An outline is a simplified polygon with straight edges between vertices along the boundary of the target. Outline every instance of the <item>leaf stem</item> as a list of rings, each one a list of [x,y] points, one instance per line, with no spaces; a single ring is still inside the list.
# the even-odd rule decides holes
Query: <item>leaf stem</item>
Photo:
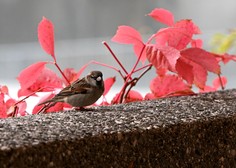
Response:
[[[223,89],[224,91],[225,87],[223,85],[222,79],[220,74],[218,74],[219,79],[222,91]]]
[[[94,61],[91,61],[87,64],[91,64],[91,63],[99,65],[110,68],[116,71],[120,74],[123,79],[126,78],[124,76],[119,69],[116,68],[107,64],[98,62],[93,60]]]
[[[128,72],[127,71],[119,60],[111,49],[109,45],[108,45],[106,41],[101,42],[104,44],[114,58],[119,65],[125,73],[127,76]]]
[[[14,105],[15,106],[20,103],[22,102],[31,96],[42,90],[46,88],[51,88],[49,87],[43,87],[29,94],[22,99],[16,102]]]
[[[134,66],[131,71],[131,73],[133,73],[137,66],[141,58],[143,53],[146,46],[147,45],[143,45],[142,49],[138,58]]]
[[[68,80],[61,69],[57,63],[58,62],[54,62],[54,64],[61,74],[66,81],[67,81],[68,85],[70,84],[69,80]]]
[[[134,87],[141,78],[152,68],[152,65],[148,65],[150,66],[144,66],[148,68],[147,69],[143,71],[139,77],[135,78],[134,79],[130,81],[128,85],[130,85],[129,89],[127,91],[124,96],[124,98],[127,98],[128,94],[132,88],[133,87]]]
[[[152,67],[152,63],[150,63],[140,68],[136,69],[133,73],[135,73],[139,71],[148,67]]]

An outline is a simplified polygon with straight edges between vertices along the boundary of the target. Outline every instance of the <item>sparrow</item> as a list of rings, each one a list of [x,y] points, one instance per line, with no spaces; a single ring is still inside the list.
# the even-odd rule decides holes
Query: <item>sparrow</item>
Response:
[[[79,79],[75,81],[74,82],[63,89],[51,99],[43,102],[37,105],[40,105],[48,103],[52,103],[52,105],[50,105],[50,107],[54,105],[58,102],[64,102],[69,104],[74,107],[78,108],[82,108],[86,106],[88,106],[94,103],[100,98],[104,91],[104,85],[103,76],[102,72],[98,71],[93,71],[88,74],[88,75],[81,79]]]

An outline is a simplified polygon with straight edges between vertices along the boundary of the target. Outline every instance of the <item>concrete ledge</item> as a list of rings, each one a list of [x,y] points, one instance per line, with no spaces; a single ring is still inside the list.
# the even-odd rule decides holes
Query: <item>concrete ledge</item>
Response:
[[[236,90],[229,90],[219,92],[183,97],[177,97],[119,105],[93,108],[89,111],[83,111],[79,112],[71,111],[30,116],[4,120],[0,120],[0,163],[1,167],[105,167],[206,167],[236,167]]]

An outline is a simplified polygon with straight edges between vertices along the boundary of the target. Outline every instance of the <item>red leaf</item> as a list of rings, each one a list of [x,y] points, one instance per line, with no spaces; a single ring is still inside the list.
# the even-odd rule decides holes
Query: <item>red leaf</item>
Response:
[[[112,39],[112,41],[124,44],[133,44],[142,43],[142,38],[139,32],[133,28],[129,26],[119,26],[117,31],[115,35]]]
[[[138,43],[134,45],[133,48],[136,55],[138,58],[140,56],[140,59],[140,60],[143,64],[146,60],[146,48],[144,44],[142,43]],[[142,51],[142,55],[141,56],[139,55],[141,54]]]
[[[178,22],[174,25],[174,26],[166,28],[161,29],[157,32],[155,36],[156,40],[156,44],[160,46],[167,45],[175,48],[179,50],[184,49],[192,40],[193,35],[196,34],[200,33],[200,31],[196,25],[190,20],[182,20]]]
[[[69,104],[61,102],[56,103],[54,106],[53,106],[46,110],[46,112],[56,112],[64,110],[64,108],[71,108],[71,106]]]
[[[53,106],[47,109],[46,111],[47,113],[50,112],[56,112],[64,110],[64,108],[68,108],[72,107],[68,104],[61,102],[56,103],[54,106]],[[32,114],[38,114],[38,112],[45,106],[43,105],[39,105],[41,106],[36,105],[33,110]]]
[[[159,47],[158,49],[164,56],[167,60],[169,64],[169,70],[171,71],[175,71],[175,69],[176,63],[178,59],[180,56],[180,52],[174,48],[173,47],[165,46],[163,47]]]
[[[2,93],[0,93],[0,118],[7,118],[7,111],[6,113],[7,109],[6,104],[5,105],[4,98],[4,94]]]
[[[14,99],[11,98],[7,100],[5,104],[6,104],[7,112],[6,112],[8,116],[11,116],[15,109],[15,103],[18,102]]]
[[[208,71],[218,74],[220,74],[220,67],[216,59],[215,54],[211,53],[199,48],[189,48],[182,51],[181,52],[181,56],[186,58],[187,59],[192,61],[197,64],[198,64]]]
[[[168,27],[170,28],[165,28],[161,29],[157,32],[155,38],[156,36],[156,44],[160,46],[162,46],[167,45],[175,48],[179,50],[185,48],[191,40],[192,38],[192,36],[186,33],[185,29],[172,27]]]
[[[110,89],[113,85],[116,80],[116,77],[109,77],[111,78],[107,78],[104,82],[105,87],[104,85],[105,89],[103,95],[104,96],[108,93]]]
[[[221,86],[221,84],[220,79],[222,82],[224,88],[227,82],[227,78],[225,77],[221,77],[221,80],[218,76],[217,78],[213,80],[213,87],[211,86],[206,86],[202,89],[200,89],[200,91],[201,93],[206,92],[212,92],[218,90]]]
[[[120,97],[120,93],[117,93],[113,98],[111,102],[111,104],[118,104],[118,100],[119,102],[118,97],[119,95]]]
[[[133,90],[130,90],[127,96],[124,101],[124,103],[127,103],[137,101],[142,101],[143,99],[142,95],[138,92]],[[111,104],[115,104],[119,103],[117,101],[118,96],[120,96],[120,93],[117,93],[113,98],[111,102]]]
[[[26,89],[32,85],[37,79],[42,72],[45,67],[45,64],[48,62],[38,62],[36,63],[31,65],[26,68],[22,71],[20,73],[18,77],[17,78],[20,84],[22,90]]]
[[[26,114],[27,103],[24,101],[22,102],[17,105],[18,107],[18,112],[19,116],[25,116]]]
[[[63,72],[66,77],[70,83],[72,83],[76,80],[78,79],[78,73],[72,68],[66,68]],[[67,85],[68,83],[67,82],[63,77],[63,83]]]
[[[151,13],[148,14],[148,15],[157,21],[158,21],[169,26],[172,26],[174,23],[174,18],[173,14],[169,11],[165,9],[159,8],[154,9]]]
[[[200,93],[213,92],[217,90],[213,87],[205,85],[204,88],[199,90]]]
[[[205,85],[207,80],[207,70],[201,66],[192,62],[191,64],[193,67],[194,83],[197,87],[202,88],[204,88]]]
[[[16,116],[25,116],[26,114],[27,103],[25,101],[21,101],[23,102],[16,104],[18,105],[15,105],[17,101],[13,99],[8,99],[6,103],[7,105],[7,114],[8,116],[12,116],[13,113],[16,113]]]
[[[34,92],[38,92],[38,91],[42,92],[51,91],[55,89],[56,88],[62,88],[62,82],[61,78],[58,77],[56,73],[55,73],[51,70],[45,67],[41,70],[41,71],[37,76],[37,77],[33,82],[33,84],[31,81],[31,85],[27,85],[27,87],[21,87],[21,88],[18,92],[18,96],[26,96]]]
[[[226,64],[230,61],[235,61],[236,63],[236,56],[234,55],[230,55],[226,53],[222,55],[218,54],[215,55],[218,62],[221,61],[225,64]]]
[[[179,76],[186,80],[191,86],[193,83],[200,88],[204,88],[207,78],[207,70],[198,64],[190,60],[185,58],[186,57],[180,57],[182,58],[178,59],[176,66],[176,70],[177,70]]]
[[[6,101],[6,107],[9,108],[14,105],[16,105],[14,104],[18,101],[14,100],[16,99],[10,98]]]
[[[160,68],[156,69],[156,74],[161,77],[165,76],[167,72],[167,69],[165,68]]]
[[[42,108],[44,105],[39,106],[37,105],[33,108],[32,113],[33,114],[38,114],[38,113]]]
[[[157,69],[162,68],[166,68],[173,72],[175,72],[175,68],[176,64],[177,61],[180,56],[180,52],[174,48],[173,47],[165,46],[159,47],[152,45],[148,45],[147,48],[147,58],[151,64],[152,63],[156,68]]]
[[[184,57],[180,57],[177,62],[176,67],[176,71],[177,71],[179,76],[186,80],[190,85],[192,85],[194,81],[193,66],[191,65],[189,60],[185,59]]]
[[[47,53],[52,56],[55,62],[56,62],[56,60],[54,52],[54,28],[53,23],[49,20],[47,18],[43,17],[42,21],[39,23],[38,28],[38,38],[41,46],[44,50]]]
[[[156,99],[155,95],[152,93],[147,93],[145,96],[144,100],[151,100]]]
[[[205,85],[207,78],[207,71],[214,72],[212,73],[220,74],[220,67],[216,59],[216,58],[215,54],[211,53],[199,48],[189,48],[181,51],[181,56],[178,60],[176,65],[176,69],[179,75],[180,76],[184,79],[190,84],[195,83],[196,86],[202,89],[206,86]]]
[[[197,48],[202,48],[203,44],[203,41],[200,39],[193,39],[191,42],[191,46]]]
[[[133,90],[130,90],[125,100],[125,103],[133,102],[138,101],[142,101],[143,99],[142,95],[138,92]]]
[[[8,95],[9,95],[8,87],[4,85],[2,87],[0,84],[0,93],[2,93]]]
[[[156,97],[163,97],[171,95],[181,95],[186,94],[193,93],[190,88],[190,86],[185,83],[184,83],[182,79],[175,75],[167,75],[163,77],[157,77],[152,80],[150,84],[150,88],[152,92],[155,96]]]
[[[184,20],[181,20],[176,23],[175,23],[174,27],[179,28],[181,28],[185,30],[187,34],[191,35],[196,34],[200,34],[201,32],[198,26],[193,23],[192,20],[186,19],[182,19]]]
[[[65,103],[56,103],[55,106],[53,106],[46,110],[46,112],[54,112],[63,110],[65,108],[70,108],[71,106],[69,104]],[[41,98],[38,103],[39,104],[54,97],[57,94],[53,92],[52,92],[48,94],[47,94],[42,97]],[[32,114],[36,114],[46,105],[39,105],[41,106],[36,105],[33,109],[33,110]]]
[[[219,89],[221,86],[221,81],[224,88],[225,87],[227,83],[227,78],[223,76],[219,77],[221,78],[217,77],[218,78],[214,79],[213,84],[214,88]]]
[[[143,48],[144,47],[145,47],[144,43],[142,42],[142,38],[139,32],[133,28],[129,26],[119,26],[117,31],[116,33],[112,39],[112,41],[124,44],[132,44],[134,49],[134,51],[137,57],[139,57]],[[144,62],[146,58],[145,51],[143,51],[140,61]]]

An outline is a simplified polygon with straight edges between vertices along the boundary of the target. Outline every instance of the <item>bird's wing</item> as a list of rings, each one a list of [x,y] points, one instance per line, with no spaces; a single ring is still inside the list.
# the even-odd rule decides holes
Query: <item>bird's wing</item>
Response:
[[[91,85],[86,82],[84,78],[83,78],[79,80],[77,80],[71,84],[67,86],[63,89],[56,95],[51,99],[43,102],[39,104],[39,105],[51,102],[63,102],[65,97],[66,97],[76,94],[86,94],[90,92],[92,88],[91,89]]]
[[[62,97],[61,96],[62,96],[65,97],[63,96],[68,96],[76,94],[85,94],[89,92],[90,92],[91,88],[91,85],[86,82],[82,79],[74,82],[70,85],[69,85],[60,91],[56,96]]]

